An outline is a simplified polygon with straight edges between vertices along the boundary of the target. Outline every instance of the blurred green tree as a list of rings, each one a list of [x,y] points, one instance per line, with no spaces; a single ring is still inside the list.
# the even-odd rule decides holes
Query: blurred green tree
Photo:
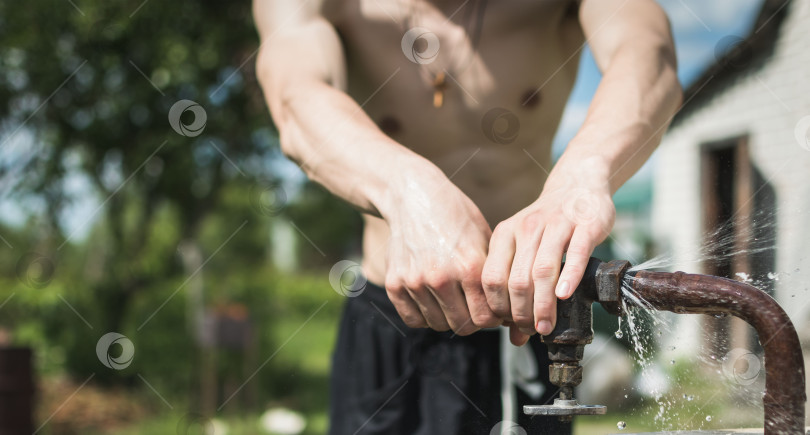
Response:
[[[77,309],[97,331],[121,331],[135,295],[185,271],[175,252],[181,241],[190,241],[194,249],[201,250],[198,237],[204,220],[220,206],[223,187],[236,181],[246,189],[257,182],[276,178],[268,162],[277,151],[265,106],[253,75],[253,56],[259,46],[251,20],[250,2],[126,2],[80,1],[57,3],[35,0],[24,5],[0,2],[0,118],[4,119],[0,163],[3,194],[15,197],[23,203],[41,204],[42,218],[29,246],[48,257],[61,277],[78,272],[71,283],[80,287],[82,294],[75,294]],[[78,371],[88,371],[95,341],[64,338],[69,345],[68,366]],[[203,128],[185,135],[174,132],[169,117],[170,108],[181,99],[195,101],[203,113],[181,112],[174,126],[187,126],[206,118]],[[78,222],[66,215],[78,209],[73,205],[91,195],[97,198],[98,208]],[[267,220],[259,209],[237,220]],[[219,243],[236,229],[223,227]],[[254,245],[268,242],[265,236],[249,241]],[[86,247],[81,246],[84,233],[89,233]],[[217,245],[204,247],[208,256]]]
[[[22,227],[0,227],[0,234],[13,250],[0,250],[4,270],[0,280],[0,301],[14,298],[4,309],[0,327],[12,327],[17,338],[38,348],[41,368],[64,369],[82,379],[94,372],[98,381],[140,384],[137,373],[170,394],[196,390],[198,361],[193,331],[205,307],[234,300],[250,307],[259,349],[272,349],[275,336],[267,332],[272,322],[285,314],[285,302],[271,299],[274,291],[284,285],[284,298],[299,298],[295,278],[281,277],[271,269],[267,253],[272,220],[283,214],[313,243],[300,242],[302,263],[308,267],[328,266],[354,248],[361,223],[356,212],[312,184],[290,190],[289,178],[282,174],[276,135],[253,71],[259,43],[252,22],[250,1],[109,2],[97,0],[31,1],[24,5],[0,1],[0,200],[20,207],[29,222]],[[103,370],[94,352],[97,339],[108,331],[122,332],[136,342],[136,364],[124,371]],[[265,386],[273,377],[272,369],[261,374]],[[199,105],[176,110],[184,99]],[[314,286],[311,279],[300,287],[310,292]],[[301,309],[310,312],[314,302]]]

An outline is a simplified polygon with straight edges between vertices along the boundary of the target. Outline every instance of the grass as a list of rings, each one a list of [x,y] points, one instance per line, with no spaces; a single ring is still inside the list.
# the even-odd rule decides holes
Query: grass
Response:
[[[662,361],[656,362],[663,367],[672,383],[668,391],[661,396],[660,400],[631,395],[625,399],[608,406],[608,414],[603,416],[579,417],[575,423],[574,434],[601,434],[632,433],[652,431],[697,430],[753,428],[762,427],[761,384],[743,386],[727,381],[718,366],[693,358],[677,361],[673,366]],[[627,427],[623,430],[619,430],[616,425],[620,421],[625,421]]]
[[[331,362],[331,353],[333,349],[338,319],[327,316],[321,317],[315,316],[279,351],[276,362],[278,365],[291,368],[291,375],[295,377],[292,381],[295,390],[294,397],[280,398],[282,402],[286,400],[299,405],[293,408],[302,413],[307,421],[306,435],[313,435],[326,433],[328,422],[327,414],[328,400],[328,381]],[[290,338],[306,319],[292,318],[282,322],[276,332],[279,344]]]
[[[647,419],[636,417],[628,417],[621,419],[608,415],[602,416],[578,417],[575,422],[573,431],[574,435],[593,435],[614,434],[624,432],[633,433],[651,431],[657,430],[656,426]],[[627,427],[623,430],[619,430],[616,424],[620,421],[624,421]]]

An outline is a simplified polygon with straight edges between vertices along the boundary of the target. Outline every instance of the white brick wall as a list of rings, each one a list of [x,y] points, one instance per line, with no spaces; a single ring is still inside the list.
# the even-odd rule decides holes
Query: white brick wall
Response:
[[[777,198],[776,272],[784,273],[775,288],[777,298],[796,324],[801,338],[810,344],[810,244],[810,152],[799,145],[794,137],[794,129],[800,119],[810,114],[810,0],[794,0],[788,15],[782,25],[781,34],[772,57],[762,69],[750,72],[724,91],[716,94],[699,108],[666,135],[658,151],[652,214],[654,236],[659,245],[675,253],[675,269],[699,273],[699,263],[694,261],[694,251],[701,245],[700,144],[748,134],[752,162],[774,188]]]

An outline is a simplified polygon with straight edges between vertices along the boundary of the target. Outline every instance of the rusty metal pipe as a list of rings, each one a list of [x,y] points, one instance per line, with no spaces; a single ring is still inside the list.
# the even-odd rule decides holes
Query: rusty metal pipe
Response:
[[[748,284],[724,278],[696,274],[638,271],[625,274],[625,281],[640,297],[654,308],[679,313],[720,314],[731,314],[744,320],[756,329],[759,340],[765,351],[766,389],[763,397],[765,434],[804,434],[805,405],[806,399],[804,365],[803,357],[797,333],[791,321],[783,309],[766,293]],[[625,298],[628,303],[633,303],[629,298]]]

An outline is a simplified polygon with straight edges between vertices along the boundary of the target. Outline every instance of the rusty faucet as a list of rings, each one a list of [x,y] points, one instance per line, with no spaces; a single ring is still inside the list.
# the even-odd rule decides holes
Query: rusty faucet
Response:
[[[593,340],[592,319],[592,303],[599,302],[610,314],[621,315],[623,282],[653,308],[678,313],[727,314],[737,316],[753,326],[765,351],[766,389],[763,397],[764,409],[765,434],[804,434],[804,425],[806,394],[803,356],[795,328],[785,312],[770,296],[750,285],[729,279],[705,275],[643,271],[629,272],[630,262],[618,260],[606,262],[591,258],[581,283],[570,299],[557,301],[557,325],[550,334],[541,338],[547,345],[551,362],[549,369],[551,382],[560,388],[560,394],[553,405],[530,405],[524,407],[524,413],[531,415],[554,415],[563,420],[569,420],[575,415],[603,414],[607,411],[603,405],[579,405],[573,397],[573,388],[583,380],[581,362],[585,346]],[[626,298],[625,303],[633,304],[632,300]]]

